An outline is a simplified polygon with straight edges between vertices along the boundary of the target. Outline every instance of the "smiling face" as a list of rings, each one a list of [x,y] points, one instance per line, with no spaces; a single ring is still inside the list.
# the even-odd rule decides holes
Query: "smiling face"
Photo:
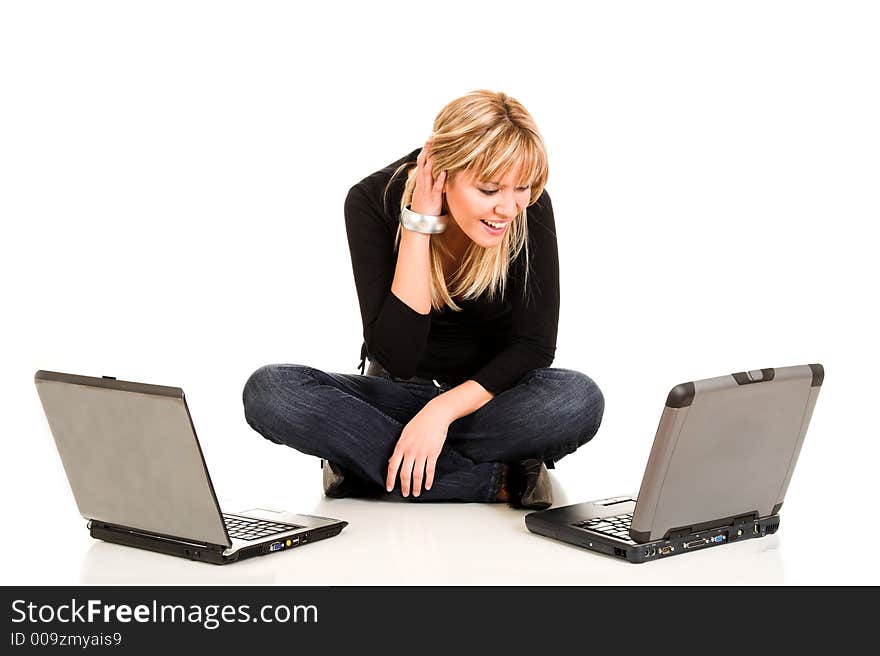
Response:
[[[518,168],[491,180],[482,180],[472,173],[462,172],[452,177],[445,185],[445,210],[451,218],[444,238],[452,250],[460,252],[469,240],[485,248],[489,248],[500,244],[511,223],[530,203],[531,186],[524,184]]]

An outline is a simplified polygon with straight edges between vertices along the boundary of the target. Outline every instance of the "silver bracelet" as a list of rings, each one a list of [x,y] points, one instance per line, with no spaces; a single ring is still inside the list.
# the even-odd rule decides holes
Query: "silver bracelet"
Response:
[[[400,218],[400,223],[405,229],[421,233],[430,234],[439,234],[445,231],[447,225],[446,221],[447,215],[436,216],[417,214],[406,207],[401,211]]]

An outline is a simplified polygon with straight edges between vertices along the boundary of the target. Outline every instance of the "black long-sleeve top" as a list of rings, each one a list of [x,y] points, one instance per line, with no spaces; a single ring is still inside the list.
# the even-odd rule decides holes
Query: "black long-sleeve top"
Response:
[[[461,308],[460,312],[447,308],[424,315],[417,312],[394,295],[391,290],[397,259],[394,243],[399,219],[399,207],[406,179],[405,171],[398,174],[385,196],[385,188],[395,170],[405,162],[415,162],[421,149],[417,149],[399,160],[368,176],[350,189],[345,202],[345,221],[367,352],[393,376],[403,378],[419,376],[457,385],[470,378],[496,395],[514,386],[522,376],[533,369],[549,367],[555,356],[559,309],[559,269],[554,217],[550,198],[546,191],[527,210],[529,249],[528,291],[524,297],[524,248],[508,269],[508,278],[503,300],[498,293],[491,302],[486,294],[476,299],[456,302]]]

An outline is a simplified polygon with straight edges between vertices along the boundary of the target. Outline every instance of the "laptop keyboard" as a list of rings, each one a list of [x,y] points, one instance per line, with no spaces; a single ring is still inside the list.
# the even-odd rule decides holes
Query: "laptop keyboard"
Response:
[[[631,544],[636,544],[629,536],[629,530],[631,525],[633,514],[629,513],[610,517],[600,518],[595,518],[573,523],[574,526],[616,538]]]
[[[297,529],[303,527],[294,525],[274,522],[253,518],[234,515],[224,513],[223,518],[227,528],[228,533],[230,537],[250,541],[258,540],[273,534]]]

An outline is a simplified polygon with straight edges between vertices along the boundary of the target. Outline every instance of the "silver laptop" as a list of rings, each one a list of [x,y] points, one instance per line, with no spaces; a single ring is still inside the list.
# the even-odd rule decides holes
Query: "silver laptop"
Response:
[[[669,392],[637,497],[628,495],[530,513],[525,519],[528,530],[637,564],[774,533],[778,529],[780,512],[824,377],[823,365],[812,364],[744,372],[677,385]]]
[[[222,565],[258,555],[280,552],[339,534],[348,523],[335,519],[260,509],[240,514],[224,514],[220,509],[183,393],[179,388],[45,371],[35,373],[35,384],[80,512],[87,521],[92,536],[101,540]]]

